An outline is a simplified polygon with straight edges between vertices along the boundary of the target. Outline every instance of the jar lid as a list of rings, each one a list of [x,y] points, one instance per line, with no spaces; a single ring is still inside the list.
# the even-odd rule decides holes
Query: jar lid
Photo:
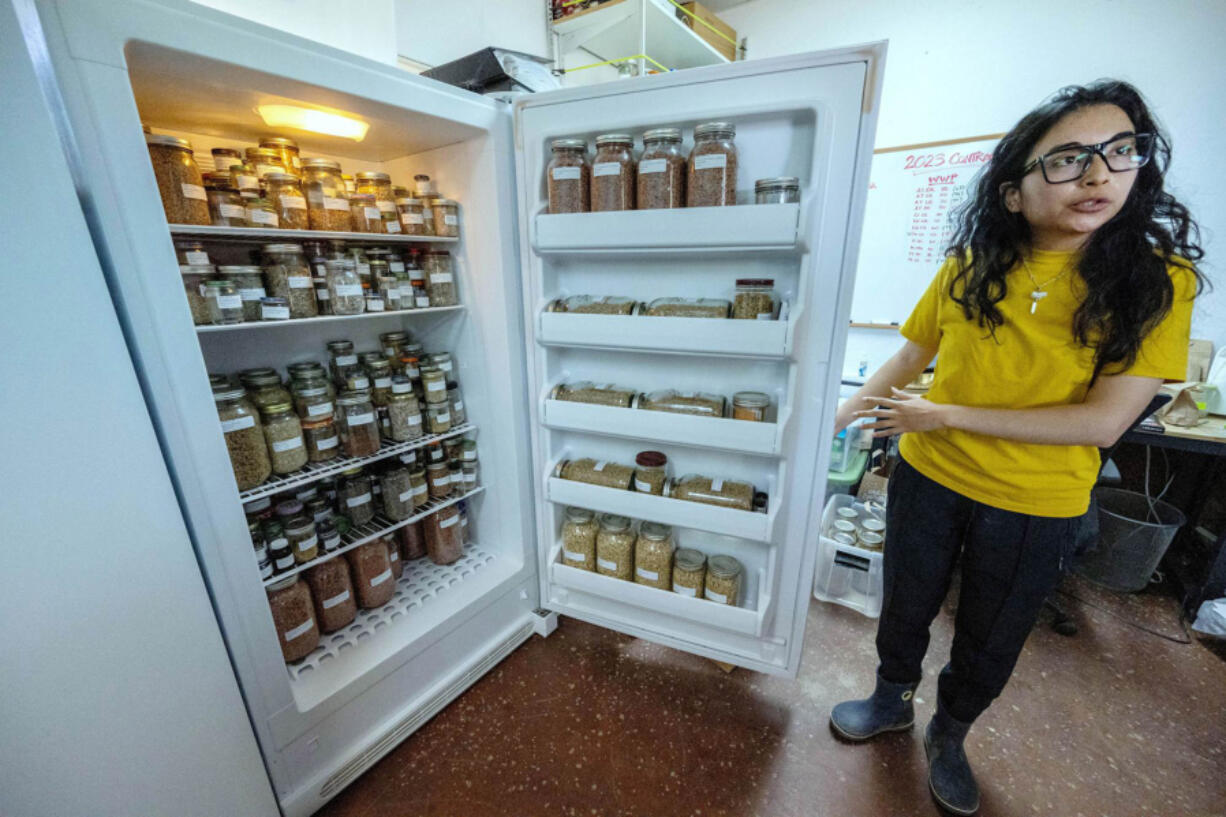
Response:
[[[300,254],[303,252],[302,248],[299,244],[289,243],[279,243],[275,244],[265,244],[262,248],[265,253],[295,253]],[[286,176],[292,180],[296,178],[287,174],[275,174]]]
[[[655,541],[662,541],[668,539],[671,535],[672,529],[670,526],[653,522],[643,522],[640,528],[640,536]]]
[[[272,376],[278,376],[276,370],[270,367],[255,367],[240,371],[238,376],[241,382],[249,379]]]
[[[701,552],[695,549],[689,548],[682,548],[677,550],[674,556],[675,566],[683,570],[690,571],[698,570],[704,567],[706,560],[706,556]]]
[[[586,150],[587,146],[586,140],[573,138],[554,139],[551,144],[552,150],[569,149],[581,149]]]
[[[644,132],[642,136],[644,142],[651,141],[673,141],[680,142],[682,139],[682,131],[678,128],[656,128]]]
[[[358,465],[350,468],[344,469],[341,473],[346,476],[356,476],[361,475],[363,471],[362,466]]]
[[[271,584],[266,587],[266,592],[270,593],[282,590],[297,583],[299,578],[297,574],[295,574],[287,578],[279,580]]]
[[[290,412],[292,409],[292,405],[290,403],[280,402],[264,406],[261,410],[262,413],[270,415]]]
[[[382,333],[379,339],[386,341],[408,341],[408,333],[403,331],[392,331],[390,332]]]
[[[629,529],[631,525],[631,521],[628,517],[607,513],[601,515],[599,519],[602,528],[612,531],[617,532],[623,531]]]
[[[245,154],[248,158],[257,157],[272,158],[280,161],[281,155],[279,151],[275,149],[257,147],[250,147],[245,149]]]
[[[337,398],[337,402],[342,405],[351,406],[358,405],[369,402],[369,396],[365,393],[361,391],[345,391]]]
[[[356,175],[356,179],[360,181],[365,181],[390,182],[390,177],[388,174],[380,172],[361,172]]]
[[[210,151],[213,156],[227,156],[232,155],[237,156],[241,156],[241,154],[237,149],[225,148],[214,148]]]
[[[348,196],[350,202],[356,202],[364,204],[376,201],[376,195],[369,193],[353,193]]]
[[[278,516],[293,516],[303,511],[304,506],[303,502],[297,499],[292,499],[276,503],[275,511]]]
[[[412,392],[412,385],[410,379],[402,375],[394,375],[392,379],[391,389],[393,394],[403,394]]]
[[[369,368],[382,371],[384,369],[390,369],[390,362],[382,357],[378,357],[378,358],[367,360],[366,363]],[[381,355],[383,353],[376,353]]]
[[[773,287],[774,283],[774,279],[736,279],[736,287]]]
[[[695,137],[719,134],[723,132],[734,136],[736,128],[734,123],[721,121],[715,121],[697,125],[694,130]]]
[[[298,146],[294,140],[286,137],[272,136],[262,136],[259,143],[261,148],[271,145],[275,145],[281,147],[288,147],[297,148]]]
[[[243,508],[245,514],[253,514],[262,512],[271,506],[271,497],[263,497],[244,504]]]
[[[299,177],[292,174],[284,173],[270,172],[264,174],[263,177],[265,180],[279,183],[299,183]]]
[[[744,391],[733,394],[733,405],[749,408],[764,408],[770,405],[770,399],[768,395],[760,392]]]
[[[219,271],[226,275],[233,274],[258,274],[262,275],[265,271],[259,266],[253,265],[223,265],[218,267]]]
[[[428,471],[435,471],[448,468],[448,464],[444,458],[430,463],[426,466]]]
[[[420,199],[412,197],[397,198],[395,203],[400,206],[420,206],[422,203]]]
[[[169,146],[191,151],[192,147],[188,140],[168,135],[160,134],[146,134],[145,139],[147,144]]]
[[[635,461],[638,466],[646,468],[657,468],[664,467],[667,463],[667,458],[664,453],[656,451],[645,451],[638,454]]]
[[[326,345],[329,351],[338,352],[348,351],[353,349],[353,343],[348,340],[334,340],[332,341],[328,341]]]
[[[324,370],[323,365],[316,361],[300,361],[288,364],[286,368],[292,375],[295,373],[303,373],[313,371],[317,371],[322,374]],[[253,269],[260,269],[258,266]]]
[[[301,164],[304,169],[310,168],[323,169],[338,171],[341,169],[339,162],[327,159],[319,158],[309,158],[301,161]]]
[[[608,144],[623,144],[621,143],[633,144],[633,139],[630,134],[620,133],[598,135],[595,140],[596,145],[600,146]]]
[[[458,207],[458,202],[454,200],[442,198],[436,198],[433,202],[433,206],[447,206]]]
[[[565,514],[568,521],[583,523],[590,522],[594,517],[594,512],[587,509],[574,506],[568,506],[565,510]]]
[[[327,394],[327,388],[320,379],[313,379],[299,382],[301,384],[296,386],[295,391],[299,397],[315,397]],[[313,385],[317,383],[321,385]]]
[[[211,274],[214,272],[214,267],[211,265],[180,265],[180,271],[181,275],[194,274],[192,275]]]
[[[755,183],[755,191],[762,191],[774,189],[799,189],[799,179],[796,177],[770,177],[757,180]]]
[[[722,578],[731,578],[736,576],[741,573],[743,569],[741,563],[733,557],[725,555],[718,555],[710,557],[708,561],[708,571],[713,575]]]

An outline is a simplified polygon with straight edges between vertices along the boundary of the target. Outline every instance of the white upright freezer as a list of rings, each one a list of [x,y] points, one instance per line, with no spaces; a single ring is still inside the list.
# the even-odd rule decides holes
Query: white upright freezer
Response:
[[[63,135],[87,200],[94,234],[269,774],[285,815],[309,815],[535,632],[547,635],[557,613],[756,671],[794,676],[801,652],[885,50],[879,44],[687,71],[526,97],[508,106],[185,2],[51,0],[37,4],[47,55],[64,102]],[[454,565],[410,562],[389,605],[367,612],[294,665],[284,663],[244,519],[243,501],[316,482],[341,467],[312,469],[246,492],[237,490],[206,374],[327,357],[326,341],[346,337],[362,350],[394,328],[454,358],[481,464],[481,486],[467,496],[473,541]],[[427,172],[462,209],[460,239],[353,238],[364,244],[445,246],[455,258],[461,307],[213,327],[193,327],[171,238],[245,246],[316,235],[167,224],[140,124],[190,139],[205,170],[210,148],[247,146],[269,131],[254,109],[271,101],[340,111],[370,123],[364,141],[293,131],[304,155],[339,159],[347,172],[382,170],[399,182]],[[735,122],[741,204],[723,207],[548,216],[544,176],[552,139],[669,126],[684,129],[688,148],[694,126],[713,119]],[[745,567],[744,592],[737,606],[724,606],[569,567],[559,556],[563,509],[570,505],[673,525],[678,545],[736,557]],[[556,464],[581,456],[630,465],[644,448],[665,452],[675,476],[692,473],[746,481],[770,495],[765,513],[741,511],[559,479]],[[728,297],[736,278],[771,278],[784,303],[778,320],[722,320],[549,312],[549,301],[573,295]],[[640,391],[766,391],[775,408],[762,424],[550,400],[554,385],[582,380],[623,384]],[[800,204],[753,205],[755,178],[798,176]],[[346,539],[353,546],[402,523]]]

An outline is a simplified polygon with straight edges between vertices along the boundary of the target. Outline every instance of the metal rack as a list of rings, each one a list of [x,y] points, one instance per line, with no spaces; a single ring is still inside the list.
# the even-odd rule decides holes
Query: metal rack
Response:
[[[350,243],[355,242],[381,244],[403,244],[426,243],[454,244],[459,242],[459,238],[434,236],[365,233],[283,229],[251,228],[203,225],[169,224],[171,236],[214,240],[247,241],[263,243],[308,240],[342,240]]]

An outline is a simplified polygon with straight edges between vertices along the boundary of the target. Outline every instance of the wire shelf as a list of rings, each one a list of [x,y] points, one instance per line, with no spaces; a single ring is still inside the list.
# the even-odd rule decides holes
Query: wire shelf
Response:
[[[443,314],[462,311],[466,306],[460,305],[368,312],[351,315],[327,315],[308,318],[300,318],[285,320],[253,321],[219,325],[200,325],[196,327],[197,334],[209,334],[219,332],[234,332],[259,331],[290,326],[300,326],[314,324],[390,318]]]
[[[169,224],[170,233],[175,236],[232,241],[249,241],[263,243],[308,240],[342,240],[348,243],[383,244],[399,244],[430,243],[451,244],[458,243],[459,239],[451,237],[343,232],[265,228],[250,228],[203,225]]]

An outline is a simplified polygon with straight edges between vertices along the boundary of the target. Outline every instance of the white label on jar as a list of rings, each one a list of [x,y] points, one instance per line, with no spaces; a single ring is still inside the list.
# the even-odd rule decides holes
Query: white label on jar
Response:
[[[219,205],[219,210],[222,217],[227,218],[231,218],[246,219],[246,209],[243,205],[229,204],[223,203]]]
[[[426,384],[427,391],[443,391],[447,388],[445,382],[441,381],[431,381]]]
[[[399,553],[398,548],[389,548],[389,561],[394,562],[399,561],[400,557]]]
[[[418,213],[405,213],[400,215],[402,223],[406,225],[420,225],[424,224],[424,219],[422,214]]]
[[[313,404],[307,407],[308,416],[318,416],[331,414],[333,410],[333,405],[329,400],[328,402]]]
[[[318,546],[318,539],[316,535],[313,535],[308,538],[301,541],[297,547],[300,552],[306,552]]]
[[[343,198],[323,196],[323,206],[325,210],[349,211],[349,204],[347,200]]]
[[[452,373],[452,363],[449,359],[437,364],[440,370],[448,374]]]
[[[382,583],[392,577],[392,572],[390,568],[374,577],[370,581],[370,586],[374,587]]]
[[[207,265],[211,263],[208,255],[205,251],[186,251],[185,257],[189,265]]]
[[[383,300],[379,298],[368,298],[366,304],[366,310],[370,312],[380,312],[385,311],[385,308]]]
[[[658,572],[648,571],[642,568],[636,568],[636,574],[641,578],[650,581],[659,581],[659,576]]]
[[[330,294],[326,288],[316,288],[316,296],[317,300],[330,300]]]
[[[188,183],[181,183],[182,194],[185,198],[202,200],[207,201],[206,191],[202,186]]]
[[[289,319],[290,315],[288,306],[276,306],[262,305],[261,312],[263,320],[284,320]]]
[[[711,488],[713,492],[721,492],[723,488],[724,482],[723,478],[715,478],[712,480],[712,484]]]
[[[399,222],[394,220],[385,220],[384,223],[387,234],[399,234],[401,231],[401,226]]]
[[[280,173],[284,172],[284,168],[279,164],[274,165],[272,164],[256,163],[256,170],[257,176],[262,177],[268,173]]]
[[[649,160],[641,160],[638,167],[638,172],[641,176],[643,174],[660,173],[664,172],[667,168],[667,159],[651,159]]]
[[[430,283],[436,285],[450,283],[453,281],[453,277],[451,273],[435,273],[430,275]]]
[[[238,294],[232,295],[218,295],[217,298],[218,307],[221,309],[241,309],[243,298]]]
[[[391,388],[391,377],[377,377],[374,381],[374,388]]]
[[[634,482],[636,491],[646,493],[651,493],[651,485],[647,483],[637,479]]]
[[[375,207],[363,207],[365,218],[369,221],[381,221],[381,214],[379,208]]]
[[[601,568],[611,571],[618,571],[618,563],[610,561],[597,557],[597,565]]]
[[[404,263],[400,261],[396,261],[392,260],[394,261],[389,261],[389,271],[393,273],[404,272],[405,268]]]
[[[774,316],[773,312],[768,312],[766,313],[759,313],[756,317],[757,320],[773,320]]]
[[[347,498],[346,503],[347,507],[352,508],[372,502],[370,491],[357,496]]]
[[[244,288],[239,290],[239,294],[242,301],[259,301],[264,297],[266,297],[266,289],[262,288]]]
[[[555,167],[552,171],[553,178],[557,181],[566,180],[577,180],[581,178],[581,168],[578,166],[571,166],[567,167]]]
[[[255,425],[255,418],[252,416],[244,416],[221,422],[222,428],[224,433],[229,433],[251,427]]]
[[[336,357],[335,362],[338,367],[349,366],[357,365],[357,359],[356,355],[345,355]],[[360,293],[360,286],[358,286],[359,291]],[[338,294],[340,294],[338,287]]]
[[[371,412],[351,415],[346,418],[346,422],[350,427],[368,424],[373,424],[375,421],[375,414]]]
[[[593,164],[592,174],[596,177],[612,175],[619,175],[621,171],[621,164],[617,162],[603,162]]]
[[[678,584],[674,583],[672,588],[674,593],[693,598],[697,598],[697,588],[685,587]]]
[[[460,517],[459,518],[458,514],[446,519],[439,522],[439,528],[444,529],[448,528],[454,525],[458,522]]]
[[[476,473],[465,473],[463,476],[464,483],[466,487],[476,487],[477,478]]]
[[[462,453],[462,460],[468,462],[475,462],[477,458],[475,450],[464,450]]]
[[[444,215],[444,221],[445,225],[450,226],[458,226],[458,217],[454,215]]]
[[[383,349],[385,356],[390,358],[395,356],[396,350],[394,347],[386,346]]]
[[[435,417],[435,423],[450,423],[450,412],[439,412]]]
[[[401,493],[398,498],[400,502],[408,502],[413,496],[415,492],[415,488],[409,487],[411,488]]]
[[[276,560],[276,568],[279,570],[285,570],[290,569],[294,566],[295,558],[291,552],[289,555]]]
[[[694,158],[693,165],[696,170],[719,168],[725,168],[727,164],[727,158],[726,154],[720,153],[712,153],[699,156]]]
[[[287,278],[290,289],[308,289],[313,287],[313,282],[311,278],[307,276],[288,276]]]
[[[607,465],[607,461],[598,461],[594,466],[594,471],[599,472],[603,471]]]
[[[705,594],[706,599],[727,605],[728,599],[725,595],[706,589]]]
[[[396,212],[396,207],[394,202],[385,200],[378,200],[377,204],[378,211],[395,214]]]
[[[342,592],[328,599],[323,600],[321,603],[322,609],[330,609],[350,599],[350,594],[348,590],[343,590]]]
[[[355,265],[357,274],[361,277],[365,277],[370,275],[370,267],[368,263],[363,262],[359,262]]]
[[[422,418],[420,414],[411,415],[408,419],[408,425],[421,425],[422,422]]]
[[[317,441],[316,446],[317,450],[322,451],[336,447],[338,443],[338,437],[334,436]]]
[[[323,544],[325,551],[331,551],[341,546],[341,536],[336,535],[324,540]]]
[[[400,300],[407,302],[412,302],[413,298],[413,293],[411,284],[401,284],[398,289]]]
[[[456,485],[463,485],[464,480],[464,476],[462,471],[455,472],[451,472],[450,479],[451,484]]]
[[[570,551],[563,549],[564,560],[570,561],[583,562],[586,558],[584,554]]]
[[[261,224],[276,228],[280,222],[276,214],[261,209],[253,208],[248,208],[247,213],[248,220],[257,224]]]
[[[386,297],[389,303],[395,301],[393,302],[398,302],[400,299],[400,290],[398,287],[390,289],[386,293]]]
[[[463,410],[464,406],[462,401],[458,400],[453,404],[453,408],[457,413]]]
[[[360,284],[336,284],[334,288],[338,297],[354,297],[362,295],[362,288]],[[338,365],[356,365],[356,356],[346,356],[337,360]]]
[[[277,453],[288,451],[302,447],[303,441],[301,437],[295,437],[295,438],[279,441],[272,442],[272,450]]]
[[[412,489],[412,493],[415,498],[423,496],[428,493],[428,486],[423,483],[423,484],[416,486]]]
[[[419,308],[428,308],[430,305],[428,296],[420,296],[416,298],[416,306]]]
[[[286,209],[305,210],[308,208],[304,197],[288,194],[282,194],[280,197],[281,206]]]
[[[239,188],[246,189],[254,189],[259,187],[259,181],[258,177],[250,175],[237,175],[237,184]]]
[[[285,632],[284,637],[287,643],[311,631],[315,624],[313,618],[308,618],[304,623]]]

